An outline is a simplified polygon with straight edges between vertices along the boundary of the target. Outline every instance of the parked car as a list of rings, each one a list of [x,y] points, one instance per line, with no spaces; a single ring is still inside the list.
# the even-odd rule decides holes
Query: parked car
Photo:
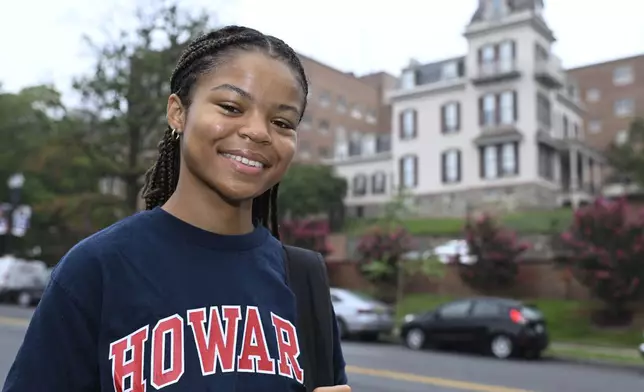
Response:
[[[439,348],[444,347],[462,348],[486,352],[498,358],[505,359],[514,355],[534,358],[538,358],[547,347],[549,340],[545,320],[541,312],[535,308],[512,299],[480,297],[459,300],[444,304],[436,309],[424,313],[406,316],[400,330],[402,341],[410,348],[416,350],[431,347]]]
[[[369,341],[377,340],[381,334],[390,334],[394,326],[394,312],[390,307],[366,295],[344,289],[336,288],[331,288],[331,298],[341,336],[344,339],[356,336]]]
[[[12,256],[0,257],[0,302],[5,302],[16,303],[21,306],[25,307],[37,304],[49,279],[50,270],[48,270],[44,262],[35,260],[25,260],[16,258]]]
[[[640,355],[644,358],[644,343],[641,343],[639,347],[639,351]]]

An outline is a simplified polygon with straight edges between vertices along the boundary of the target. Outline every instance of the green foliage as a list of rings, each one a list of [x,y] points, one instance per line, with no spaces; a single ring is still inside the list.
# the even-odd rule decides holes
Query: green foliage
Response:
[[[293,164],[280,184],[280,190],[278,204],[281,217],[288,216],[292,219],[300,219],[319,214],[325,214],[344,209],[343,201],[347,191],[347,184],[345,179],[335,175],[332,167],[319,165]]]
[[[169,91],[169,78],[181,53],[189,41],[203,32],[207,28],[208,18],[204,15],[194,18],[173,5],[167,6],[163,5],[148,12],[140,12],[137,29],[132,33],[122,30],[118,39],[99,47],[87,38],[88,45],[95,53],[97,59],[93,72],[76,80],[74,86],[83,98],[85,112],[91,117],[92,128],[82,138],[87,153],[100,168],[104,176],[121,179],[126,185],[126,203],[130,213],[136,209],[143,174],[151,164],[149,152],[154,152],[163,132],[167,126],[164,119]]]
[[[644,185],[644,118],[638,118],[632,122],[629,129],[628,136],[628,142],[620,145],[614,143],[609,149],[607,155],[609,162],[618,174],[616,179],[624,181],[632,181],[640,185]]]

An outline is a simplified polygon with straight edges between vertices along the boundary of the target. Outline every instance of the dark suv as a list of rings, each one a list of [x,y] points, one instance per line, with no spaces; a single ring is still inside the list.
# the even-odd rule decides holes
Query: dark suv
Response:
[[[514,355],[537,359],[547,347],[549,342],[545,319],[540,311],[533,307],[516,300],[501,298],[478,297],[463,299],[444,304],[436,309],[424,313],[406,316],[400,332],[402,340],[409,348],[418,350],[428,347],[448,347],[472,349],[486,352],[498,358],[508,358]]]

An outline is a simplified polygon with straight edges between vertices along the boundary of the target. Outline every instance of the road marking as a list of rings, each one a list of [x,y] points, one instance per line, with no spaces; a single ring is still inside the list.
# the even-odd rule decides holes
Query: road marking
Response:
[[[8,317],[0,316],[0,325],[19,326],[23,327],[27,327],[29,324],[29,319],[23,318]]]
[[[444,387],[468,391],[485,392],[535,392],[529,390],[482,384],[448,379],[433,377],[422,376],[413,374],[381,369],[375,369],[352,366],[346,366],[346,371],[350,373],[391,379],[393,380],[410,382],[428,385]]]

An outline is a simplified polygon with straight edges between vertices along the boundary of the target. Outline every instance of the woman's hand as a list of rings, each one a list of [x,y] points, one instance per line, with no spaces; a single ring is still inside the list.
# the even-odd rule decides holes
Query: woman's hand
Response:
[[[351,392],[351,388],[347,385],[341,385],[343,386],[323,387],[317,388],[312,392]]]

